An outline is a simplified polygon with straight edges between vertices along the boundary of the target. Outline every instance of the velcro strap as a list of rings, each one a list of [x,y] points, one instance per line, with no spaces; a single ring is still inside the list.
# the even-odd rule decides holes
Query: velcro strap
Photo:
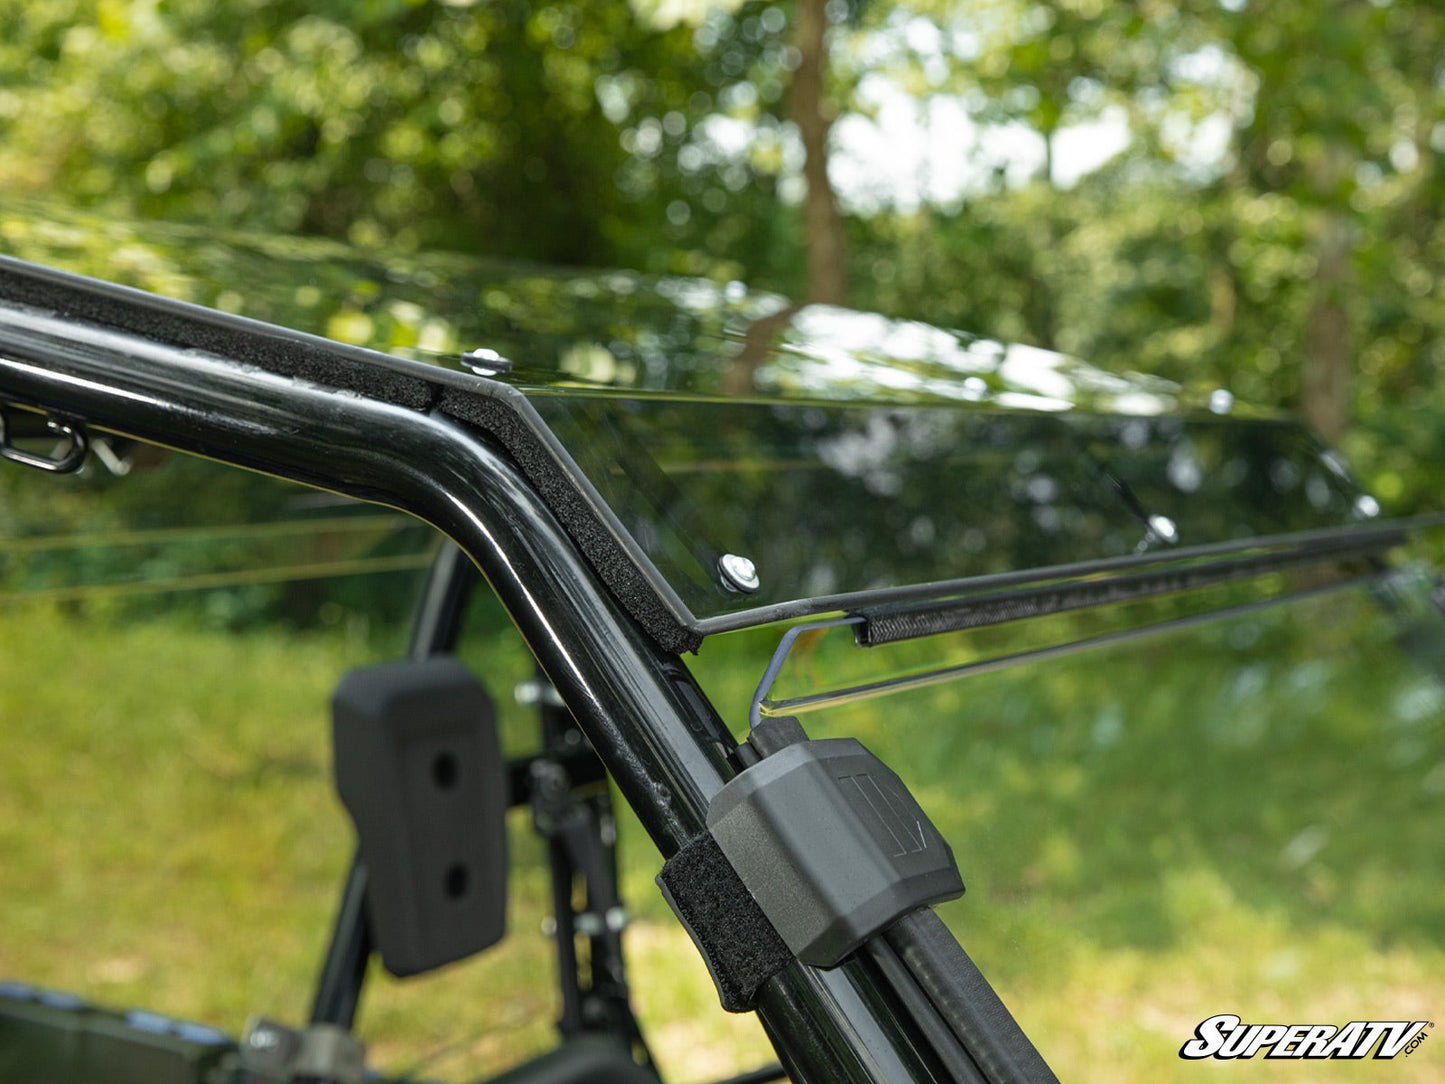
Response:
[[[765,982],[791,962],[794,957],[709,832],[704,832],[690,841],[664,864],[656,882],[701,952],[717,987],[723,1009],[737,1013],[754,1010],[759,990]]]

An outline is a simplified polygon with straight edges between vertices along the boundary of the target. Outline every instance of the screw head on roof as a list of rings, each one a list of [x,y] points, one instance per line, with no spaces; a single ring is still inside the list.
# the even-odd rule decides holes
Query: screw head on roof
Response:
[[[1148,517],[1148,537],[1172,545],[1179,541],[1178,529],[1174,521],[1166,516],[1157,514]]]
[[[1235,402],[1233,394],[1226,389],[1221,388],[1213,391],[1209,396],[1208,405],[1211,412],[1220,415],[1226,415],[1230,413]]]
[[[718,567],[724,586],[730,590],[750,594],[755,592],[761,587],[755,564],[746,557],[729,553],[721,556],[718,561]]]
[[[512,361],[489,348],[477,348],[461,354],[461,363],[479,375],[490,376],[511,372],[513,366]]]

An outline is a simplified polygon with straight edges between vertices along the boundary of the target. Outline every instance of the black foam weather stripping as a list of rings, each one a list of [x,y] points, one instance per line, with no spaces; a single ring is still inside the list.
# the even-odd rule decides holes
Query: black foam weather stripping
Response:
[[[544,424],[538,418],[533,426],[523,417],[533,410],[519,395],[515,400],[448,388],[442,392],[439,408],[443,414],[481,430],[498,441],[552,511],[607,587],[629,612],[665,650],[678,654],[697,651],[703,636],[681,623],[661,598],[656,584],[647,577],[596,513],[596,506],[560,466],[557,452],[536,434]]]
[[[665,650],[679,654],[698,650],[703,635],[684,622],[662,594],[660,585],[648,577],[600,512],[601,500],[586,490],[559,445],[540,436],[546,427],[519,391],[476,376],[401,359],[240,316],[0,255],[0,298],[72,320],[124,332],[170,346],[201,351],[274,373],[418,411],[435,410],[491,439],[514,462],[539,493],[600,578],[650,636]]]
[[[756,1009],[758,993],[765,983],[795,959],[710,832],[702,832],[666,861],[656,879],[666,898],[699,949],[717,986],[723,1009],[738,1014]]]
[[[280,375],[303,378],[311,382],[416,410],[425,410],[435,402],[438,390],[428,381],[403,371],[401,366],[378,364],[378,355],[369,350],[287,330],[277,326],[139,290],[44,267],[0,255],[0,297],[68,318],[127,332],[160,343],[209,352]]]
[[[1025,619],[1185,592],[1315,565],[1335,569],[1340,578],[1359,573],[1359,567],[1347,568],[1351,563],[1366,562],[1405,541],[1405,536],[1394,529],[1355,538],[1321,542],[1294,550],[1090,580],[1051,584],[924,605],[883,607],[859,611],[858,642],[864,646],[876,646],[950,632],[958,632]]]

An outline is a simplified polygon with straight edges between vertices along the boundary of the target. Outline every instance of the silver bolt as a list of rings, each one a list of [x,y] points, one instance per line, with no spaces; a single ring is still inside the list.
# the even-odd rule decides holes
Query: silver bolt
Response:
[[[760,583],[756,568],[753,562],[747,558],[736,554],[723,554],[718,561],[718,567],[724,586],[730,590],[751,594],[759,590]]]
[[[1226,389],[1213,390],[1209,396],[1208,405],[1211,412],[1220,415],[1226,415],[1230,413],[1235,402],[1233,394]]]
[[[1177,527],[1173,520],[1166,516],[1157,514],[1148,517],[1148,532],[1150,536],[1168,544],[1178,543],[1179,537]]]
[[[489,376],[507,373],[513,369],[513,362],[490,348],[477,348],[461,354],[461,363],[479,375]]]

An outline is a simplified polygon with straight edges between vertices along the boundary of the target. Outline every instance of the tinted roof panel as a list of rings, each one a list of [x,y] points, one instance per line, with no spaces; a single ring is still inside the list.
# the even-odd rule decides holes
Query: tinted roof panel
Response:
[[[680,401],[568,396],[535,397],[532,403],[623,523],[696,614],[708,617],[801,599],[884,590],[1326,528],[1356,519],[1356,491],[1297,427],[1283,422],[1119,418],[934,407],[894,408]],[[753,561],[760,583],[755,595],[730,592],[720,584],[718,561],[729,552]]]

